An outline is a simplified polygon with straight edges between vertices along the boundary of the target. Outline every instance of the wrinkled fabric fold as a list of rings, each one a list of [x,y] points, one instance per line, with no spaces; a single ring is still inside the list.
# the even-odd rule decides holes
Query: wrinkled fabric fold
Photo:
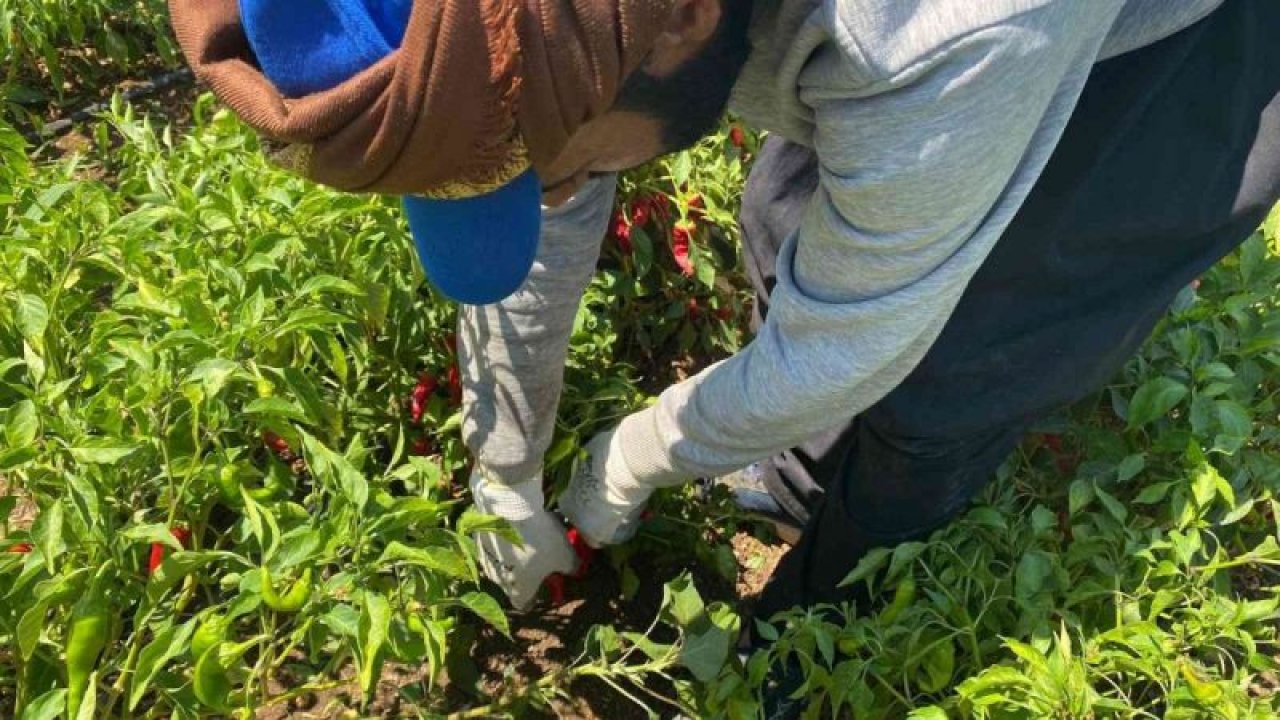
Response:
[[[627,75],[641,64],[668,17],[674,0],[620,0],[608,3],[579,0],[415,0],[401,46],[381,60],[334,87],[299,98],[285,98],[260,70],[241,22],[237,0],[170,0],[171,19],[178,41],[198,77],[245,122],[276,144],[274,160],[299,174],[339,190],[465,198],[497,188],[529,168],[553,162],[577,128],[608,109]]]

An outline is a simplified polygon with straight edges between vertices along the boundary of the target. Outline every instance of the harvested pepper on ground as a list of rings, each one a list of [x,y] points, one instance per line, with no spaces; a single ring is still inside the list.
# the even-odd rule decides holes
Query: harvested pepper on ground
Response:
[[[269,569],[264,566],[261,571],[262,583],[261,593],[266,606],[275,611],[285,613],[297,613],[306,603],[312,594],[312,569],[308,568],[304,570],[301,576],[291,584],[284,594],[279,594],[274,587]]]

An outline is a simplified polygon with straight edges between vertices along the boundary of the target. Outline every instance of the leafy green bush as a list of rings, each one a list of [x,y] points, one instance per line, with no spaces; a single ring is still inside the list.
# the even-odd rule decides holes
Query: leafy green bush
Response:
[[[361,689],[351,704],[366,704],[385,662],[427,666],[422,684],[401,691],[425,716],[457,709],[438,683],[484,625],[510,631],[499,604],[478,586],[473,534],[508,530],[468,509],[459,481],[467,469],[451,377],[453,309],[425,285],[394,202],[328,192],[265,165],[252,135],[205,96],[187,133],[150,123],[120,105],[94,132],[91,153],[34,165],[17,133],[0,124],[0,481],[0,717],[52,718],[70,703],[82,717],[237,716],[339,683],[348,669]],[[648,629],[597,627],[575,661],[521,691],[464,711],[471,717],[513,716],[567,694],[575,678],[593,678],[658,715],[755,718],[765,687],[798,666],[813,718],[1274,717],[1276,708],[1263,679],[1276,669],[1276,516],[1279,245],[1276,220],[1184,294],[1146,348],[1106,392],[1076,407],[1026,442],[976,509],[927,540],[870,554],[850,578],[884,599],[876,607],[797,610],[765,622],[740,617],[725,603],[705,602],[687,576],[669,578],[662,609]],[[736,258],[736,201],[757,139],[730,134],[627,176],[602,263],[574,329],[564,402],[547,468],[552,484],[565,480],[584,438],[644,403],[674,375],[733,351],[742,342],[748,299]],[[732,575],[727,548],[702,542],[721,520],[677,491],[659,500],[678,549]],[[777,644],[743,659],[730,650],[746,622]],[[613,553],[625,594],[636,590],[633,546]],[[414,387],[422,388],[419,419],[410,408]]]
[[[61,98],[67,82],[92,87],[97,79],[110,75],[121,78],[130,67],[152,57],[171,67],[179,62],[179,52],[168,28],[167,10],[164,0],[0,0],[0,47],[4,79],[0,96],[7,101],[27,103]]]

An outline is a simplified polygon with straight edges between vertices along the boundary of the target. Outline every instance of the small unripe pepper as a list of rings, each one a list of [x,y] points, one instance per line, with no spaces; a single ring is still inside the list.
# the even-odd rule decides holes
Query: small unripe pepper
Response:
[[[860,646],[857,636],[851,632],[844,632],[839,637],[837,641],[837,648],[843,655],[852,657],[856,655]]]
[[[305,569],[300,577],[290,585],[283,595],[278,593],[273,586],[270,571],[264,566],[261,571],[262,575],[262,586],[261,591],[264,603],[272,610],[285,613],[297,613],[306,603],[312,594],[312,568]]]
[[[915,579],[908,574],[897,586],[893,599],[883,612],[880,618],[887,624],[893,623],[904,610],[914,602],[917,587]]]

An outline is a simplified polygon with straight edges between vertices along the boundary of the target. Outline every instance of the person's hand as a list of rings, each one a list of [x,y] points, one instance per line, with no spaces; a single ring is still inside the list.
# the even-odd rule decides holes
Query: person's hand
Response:
[[[491,476],[478,464],[471,476],[470,483],[475,505],[480,511],[507,520],[523,540],[523,546],[518,546],[494,533],[481,533],[476,536],[482,568],[486,576],[501,587],[516,610],[524,610],[532,605],[544,580],[554,573],[573,574],[577,569],[577,556],[566,538],[566,530],[562,522],[544,507],[541,478],[537,476],[513,485],[506,485]]]
[[[585,447],[587,457],[579,463],[567,488],[559,499],[559,509],[570,524],[577,528],[583,539],[592,547],[598,548],[627,541],[636,533],[645,504],[654,491],[653,487],[638,483],[627,468],[615,441],[616,429],[596,435]]]

